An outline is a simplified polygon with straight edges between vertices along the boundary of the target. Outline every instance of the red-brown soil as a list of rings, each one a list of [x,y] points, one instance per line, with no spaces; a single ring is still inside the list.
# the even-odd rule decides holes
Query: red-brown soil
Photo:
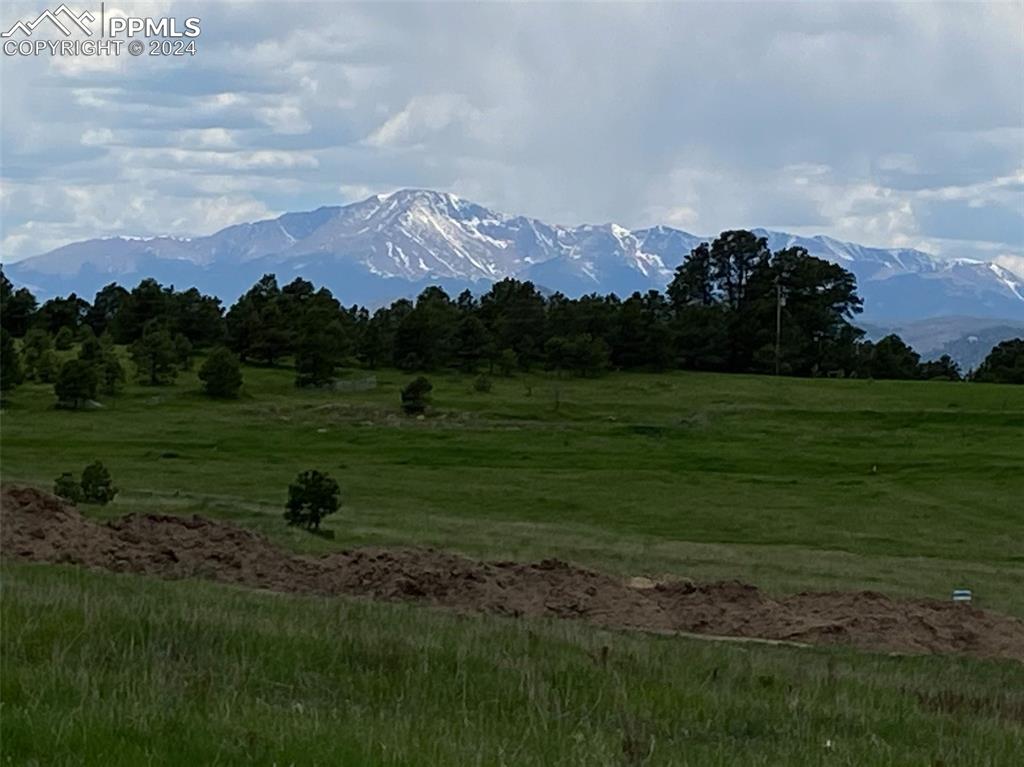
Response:
[[[317,557],[300,556],[283,551],[258,534],[228,524],[197,517],[130,514],[102,525],[82,517],[75,507],[47,493],[29,487],[5,486],[0,493],[0,553],[13,559],[76,564],[118,572],[147,574],[169,579],[200,578],[277,591],[419,602],[461,610],[515,616],[543,616],[584,620],[601,626],[828,644],[845,644],[871,650],[919,653],[957,653],[1024,660],[1024,621],[973,607],[926,599],[896,599],[874,592],[834,592],[771,596],[737,580],[711,583],[628,581],[552,559],[534,563],[477,561],[430,549],[354,549]]]

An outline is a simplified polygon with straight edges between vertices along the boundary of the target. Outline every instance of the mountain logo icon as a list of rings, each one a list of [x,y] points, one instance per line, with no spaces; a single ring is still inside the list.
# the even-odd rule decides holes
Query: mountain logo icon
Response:
[[[66,37],[70,37],[72,33],[71,24],[75,25],[88,36],[92,36],[92,30],[88,25],[96,20],[94,15],[90,11],[85,11],[80,14],[76,14],[68,8],[66,4],[62,4],[54,10],[46,9],[33,21],[19,20],[5,32],[0,34],[1,38],[9,38],[14,36],[15,32],[20,31],[26,36],[30,36],[36,28],[46,20],[50,22],[60,30]]]

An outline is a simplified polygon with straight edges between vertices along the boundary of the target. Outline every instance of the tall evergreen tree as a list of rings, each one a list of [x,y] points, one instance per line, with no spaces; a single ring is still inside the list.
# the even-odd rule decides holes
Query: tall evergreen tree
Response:
[[[755,368],[767,373],[774,368],[777,350],[783,370],[790,374],[812,375],[824,372],[830,361],[844,356],[837,345],[848,346],[862,335],[848,321],[861,311],[862,302],[856,291],[856,280],[852,274],[836,264],[811,256],[801,246],[780,250],[758,267],[750,278],[747,291],[750,298],[741,331],[748,340]],[[780,339],[776,339],[776,331],[781,329]]]
[[[51,336],[44,329],[36,327],[28,331],[23,339],[22,350],[25,374],[31,379],[43,382],[53,382],[43,376],[50,364],[47,357],[52,357],[52,349],[53,345]]]
[[[121,310],[124,305],[129,298],[129,292],[116,283],[110,283],[97,292],[91,306],[87,312],[85,318],[86,324],[90,326],[97,338],[109,330],[113,330]]]
[[[11,391],[23,381],[23,372],[20,357],[14,343],[13,335],[5,328],[0,327],[0,391],[5,392]]]
[[[140,381],[152,385],[160,385],[169,383],[174,380],[178,372],[179,350],[175,345],[172,335],[160,321],[155,319],[148,322],[140,338],[131,345],[131,355],[137,369]]]
[[[464,313],[455,328],[454,341],[455,352],[459,366],[463,371],[470,372],[475,371],[482,361],[489,358],[492,354],[492,342],[486,327],[480,319],[471,313]]]
[[[322,386],[331,382],[341,358],[341,345],[342,329],[340,323],[322,308],[307,312],[300,330],[295,354],[296,382],[297,386]]]
[[[687,307],[698,306],[711,307],[717,300],[715,279],[710,246],[706,243],[700,243],[675,271],[674,276],[667,289],[669,300],[674,311],[680,312]]]
[[[0,265],[0,326],[14,337],[21,338],[27,333],[38,305],[35,297],[28,289],[23,287],[15,290],[12,284],[3,272],[2,265]]]
[[[175,331],[183,335],[195,348],[203,348],[222,343],[226,335],[224,319],[224,311],[219,298],[202,294],[194,287],[181,293],[173,293],[172,298],[172,323]]]
[[[744,230],[723,231],[711,244],[710,252],[711,272],[716,290],[721,295],[726,307],[734,311],[740,312],[745,308],[748,284],[755,271],[770,259],[771,253],[767,245],[767,239]]]
[[[88,360],[71,359],[61,365],[54,387],[58,407],[69,409],[78,409],[96,397],[98,382],[95,366]]]
[[[545,339],[546,316],[544,299],[532,282],[522,282],[509,277],[493,284],[489,291],[481,297],[479,316],[488,329],[498,349],[511,349],[516,353],[521,367],[528,367],[531,361],[538,359]]]
[[[165,327],[172,328],[171,315],[173,296],[173,289],[163,287],[156,279],[148,278],[143,280],[126,296],[122,296],[120,306],[112,320],[110,326],[118,343],[131,344],[142,336],[148,324],[158,319]],[[112,292],[110,298],[112,302],[117,300]]]
[[[453,338],[458,320],[458,311],[446,293],[439,287],[429,287],[422,292],[418,298],[414,309],[402,318],[397,328],[394,344],[394,359],[397,366],[405,370],[432,369],[448,364],[452,357]]]
[[[90,307],[88,302],[78,297],[74,292],[65,297],[57,297],[46,301],[33,318],[33,324],[42,328],[55,337],[63,328],[67,328],[72,337],[79,329]]]

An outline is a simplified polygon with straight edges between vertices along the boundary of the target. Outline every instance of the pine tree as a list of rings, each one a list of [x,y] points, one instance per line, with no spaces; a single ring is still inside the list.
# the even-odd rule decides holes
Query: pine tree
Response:
[[[294,482],[289,485],[288,498],[284,515],[288,525],[303,527],[311,531],[319,530],[322,519],[328,515],[336,512],[340,505],[340,489],[337,482],[327,474],[316,470],[309,470],[299,474]]]
[[[176,348],[171,333],[156,321],[153,321],[146,326],[142,336],[131,345],[131,355],[137,369],[140,381],[152,385],[160,385],[170,383],[177,376],[177,366],[180,351]]]
[[[238,358],[228,349],[224,347],[217,347],[209,353],[198,373],[199,379],[203,382],[204,390],[209,396],[221,398],[237,398],[242,382],[242,375]]]
[[[5,393],[11,391],[23,381],[23,373],[20,356],[15,346],[13,338],[6,328],[0,328],[0,391]]]
[[[89,361],[77,359],[72,359],[63,363],[58,374],[54,387],[58,407],[69,409],[78,409],[96,397],[97,387],[97,377],[95,365]]]

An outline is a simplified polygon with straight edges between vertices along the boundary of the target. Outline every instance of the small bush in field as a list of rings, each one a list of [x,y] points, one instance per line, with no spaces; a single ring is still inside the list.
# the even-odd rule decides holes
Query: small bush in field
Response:
[[[288,525],[299,526],[311,531],[318,531],[323,517],[336,512],[340,505],[340,489],[336,481],[325,473],[315,470],[309,470],[299,474],[294,482],[289,485],[288,498],[284,515]]]
[[[93,503],[104,505],[112,501],[118,492],[117,488],[113,486],[109,470],[98,460],[85,467],[82,473],[81,484],[82,500],[88,503]]]
[[[420,376],[407,385],[401,392],[401,398],[402,408],[405,413],[409,415],[418,415],[424,413],[429,402],[429,394],[432,390],[432,385],[425,377]]]
[[[482,393],[489,393],[492,389],[492,381],[488,376],[480,375],[475,378],[473,385],[474,391]]]

